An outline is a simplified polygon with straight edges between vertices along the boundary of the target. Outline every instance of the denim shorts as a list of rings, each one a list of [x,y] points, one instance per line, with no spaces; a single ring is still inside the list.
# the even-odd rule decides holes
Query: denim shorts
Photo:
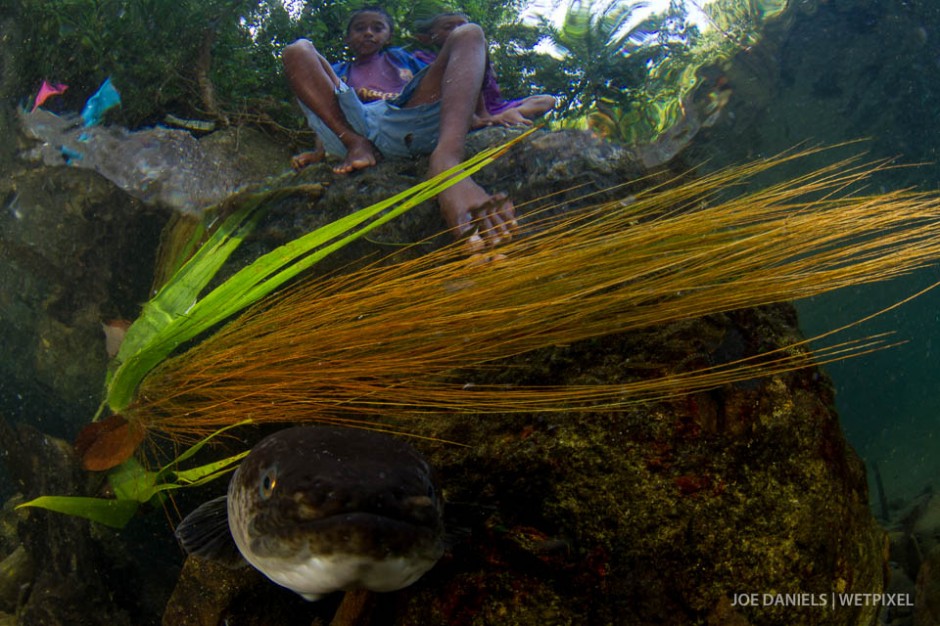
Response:
[[[438,142],[441,102],[437,102],[411,107],[403,106],[410,98],[422,77],[423,69],[405,87],[401,95],[393,100],[382,100],[366,103],[360,101],[353,90],[343,83],[335,90],[335,94],[348,123],[354,131],[368,139],[385,157],[407,157],[430,154]],[[346,154],[346,148],[334,132],[303,103],[299,103],[309,125],[322,140],[327,153],[343,158]]]

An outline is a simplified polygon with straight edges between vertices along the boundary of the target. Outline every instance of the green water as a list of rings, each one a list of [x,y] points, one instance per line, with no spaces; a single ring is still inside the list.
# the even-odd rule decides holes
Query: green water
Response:
[[[800,142],[824,145],[863,138],[867,140],[849,151],[916,167],[889,172],[873,181],[874,190],[914,187],[926,190],[940,189],[940,171],[936,163],[940,139],[935,130],[940,117],[940,8],[932,2],[806,2],[790,17],[787,31],[770,50],[753,56],[737,66],[740,80],[770,78],[771,88],[754,92],[753,104],[736,113],[751,118],[747,124],[725,120],[721,132],[711,137],[712,151],[740,157],[767,155]],[[909,498],[929,485],[936,487],[940,476],[940,343],[940,294],[935,290],[855,331],[861,334],[892,331],[903,346],[828,367],[837,389],[837,404],[847,437],[869,466],[879,465],[888,499]],[[888,306],[940,280],[940,270],[932,266],[912,276],[883,284],[850,289],[797,304],[807,334],[854,320]]]
[[[670,146],[683,148],[676,160],[683,165],[716,167],[774,155],[795,145],[829,145],[860,139],[866,140],[820,157],[820,165],[840,155],[867,153],[869,158],[916,166],[887,172],[872,179],[874,191],[913,187],[925,190],[940,190],[940,167],[936,166],[940,138],[940,6],[929,0],[750,0],[720,0],[714,3],[685,2],[686,7],[713,6],[712,17],[700,26],[713,34],[705,42],[712,46],[650,64],[649,99],[635,130],[628,123],[626,136],[649,139],[678,122],[687,104],[700,114],[695,132]],[[868,467],[872,494],[877,496],[871,470],[878,466],[888,501],[909,502],[918,492],[940,483],[940,293],[938,288],[849,332],[848,338],[890,331],[900,346],[825,367],[836,388],[836,401],[844,433]],[[70,440],[93,412],[100,398],[98,379],[87,375],[104,369],[103,338],[70,333],[80,323],[97,329],[99,308],[82,309],[76,301],[15,274],[15,262],[0,303],[6,313],[55,308],[54,321],[39,329],[3,318],[3,365],[0,381],[0,415],[12,421],[27,421],[44,432]],[[103,217],[78,200],[48,212],[59,224],[58,232],[95,239],[88,252],[69,265],[66,282],[86,288],[84,280],[95,273],[121,284],[113,300],[94,302],[110,317],[130,316],[147,295],[147,284],[128,280],[128,274],[145,275],[153,265],[150,258],[109,258],[108,242],[130,229],[120,195],[104,183],[92,193],[85,186],[74,194],[96,195],[100,204],[121,207]],[[940,268],[928,267],[914,275],[883,284],[848,289],[798,303],[803,330],[808,336],[860,319],[908,297],[940,279]],[[24,180],[2,174],[4,227],[0,260],[11,259],[13,226],[22,222]],[[182,557],[173,552],[172,539],[159,515],[153,515],[133,533],[153,533],[140,540],[164,544],[161,556],[168,561],[164,585],[170,585]],[[88,361],[61,366],[52,353],[55,345],[87,345]],[[57,395],[53,390],[57,373],[84,383],[71,395]],[[154,249],[161,220],[151,215],[152,221],[135,227]],[[0,149],[0,166],[8,167],[16,148],[11,141]],[[19,488],[0,474],[0,496],[5,499]],[[47,200],[57,195],[42,196],[43,182],[32,181],[32,197]],[[22,230],[17,253],[38,233]],[[156,613],[166,602],[161,595],[146,623],[158,623]],[[8,366],[28,352],[30,369]],[[619,111],[619,122],[634,120],[633,111]],[[12,123],[12,115],[0,120],[0,130]],[[39,268],[51,274],[63,271],[62,267]],[[70,253],[65,235],[61,253]],[[879,514],[879,500],[873,497],[872,507]],[[87,291],[99,288],[90,280]]]

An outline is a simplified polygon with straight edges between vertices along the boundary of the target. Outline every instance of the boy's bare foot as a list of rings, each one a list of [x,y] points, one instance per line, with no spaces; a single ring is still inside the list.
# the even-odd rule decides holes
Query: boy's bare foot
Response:
[[[492,247],[511,239],[517,228],[517,224],[513,204],[505,194],[499,193],[490,195],[472,179],[466,178],[440,193],[437,198],[443,216],[448,226],[456,237],[467,239],[469,252],[476,253],[487,247]],[[429,171],[430,177],[449,168],[446,163],[436,162],[433,154]]]
[[[347,152],[344,162],[333,168],[334,173],[341,174],[346,174],[373,166],[377,163],[377,158],[375,149],[371,143],[364,137],[358,136],[346,144]]]
[[[292,167],[295,171],[299,171],[310,165],[322,161],[325,155],[324,151],[320,149],[321,150],[303,152],[292,157],[291,162]]]

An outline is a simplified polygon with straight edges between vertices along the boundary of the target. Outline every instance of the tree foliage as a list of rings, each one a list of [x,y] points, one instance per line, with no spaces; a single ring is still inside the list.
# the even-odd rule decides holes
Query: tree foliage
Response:
[[[123,103],[118,120],[132,127],[152,121],[168,111],[183,116],[212,115],[203,100],[205,84],[216,88],[216,97],[234,111],[279,83],[275,56],[268,42],[258,43],[250,29],[267,15],[276,16],[285,11],[277,0],[182,0],[176,4],[156,0],[13,0],[12,13],[20,26],[22,43],[18,50],[17,66],[18,82],[23,93],[34,92],[43,78],[65,83],[71,88],[61,106],[74,110],[110,75],[122,94]],[[272,95],[286,95],[282,89]]]
[[[348,55],[342,38],[350,12],[364,4],[361,0],[286,1],[282,0],[180,0],[172,4],[161,0],[12,0],[0,13],[13,18],[20,32],[14,63],[14,86],[24,99],[45,79],[70,85],[70,91],[52,107],[75,111],[109,75],[122,93],[123,105],[109,120],[133,127],[159,122],[167,112],[184,118],[211,119],[224,123],[265,122],[296,130],[304,127],[281,72],[280,51],[299,36],[311,39],[328,58],[340,60]],[[534,93],[551,93],[560,101],[553,119],[584,120],[598,113],[617,121],[614,136],[635,141],[660,129],[676,116],[682,93],[696,84],[695,70],[706,61],[701,49],[713,53],[719,46],[687,24],[684,3],[674,0],[666,13],[638,18],[644,0],[570,0],[562,24],[521,19],[524,0],[496,4],[487,0],[465,0],[458,5],[445,5],[443,0],[389,0],[382,4],[397,21],[394,45],[412,46],[416,43],[409,30],[416,20],[457,7],[482,26],[491,40],[491,51],[506,97],[520,97]],[[744,41],[737,16],[743,0],[720,0],[727,9],[714,18],[731,40]]]
[[[161,0],[15,0],[4,10],[19,26],[21,40],[16,53],[16,90],[23,94],[34,93],[43,79],[71,85],[60,106],[73,111],[110,75],[122,93],[123,106],[114,119],[132,127],[159,121],[167,112],[184,117],[218,118],[232,116],[251,119],[261,113],[278,115],[279,105],[292,101],[281,73],[279,55],[285,45],[300,37],[312,38],[331,59],[346,55],[342,38],[349,13],[360,4],[339,0],[305,3],[300,15],[292,17],[281,0],[181,0],[172,4]],[[514,3],[495,4],[481,0],[470,0],[465,10],[486,27],[494,27],[519,9]],[[432,2],[395,0],[383,4],[400,25],[409,25],[421,13],[439,10]],[[396,44],[409,43],[407,28],[400,28]]]

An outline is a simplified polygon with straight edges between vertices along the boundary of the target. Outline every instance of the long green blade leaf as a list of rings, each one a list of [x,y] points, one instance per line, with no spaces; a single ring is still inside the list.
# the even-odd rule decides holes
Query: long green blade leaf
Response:
[[[174,295],[171,309],[154,308],[153,318],[157,323],[145,334],[146,342],[137,340],[108,383],[107,402],[113,412],[120,413],[132,400],[138,384],[148,372],[180,345],[253,304],[323,258],[478,171],[536,129],[533,129],[500,146],[483,151],[467,161],[433,178],[393,197],[355,212],[272,251],[241,270],[198,301],[186,300],[191,291],[183,288],[181,295]],[[184,265],[171,281],[172,285],[200,283],[213,264],[204,260],[229,251],[241,241],[237,236],[241,231],[235,227],[235,234],[216,249],[208,245],[206,251],[200,250],[200,263]],[[195,272],[198,279],[187,279],[188,272]]]
[[[36,507],[60,513],[81,517],[114,528],[123,528],[130,520],[138,509],[138,502],[131,500],[118,500],[72,496],[41,496],[33,500],[19,505],[17,509],[24,507]]]
[[[249,449],[237,454],[218,461],[187,470],[173,472],[176,482],[163,483],[154,487],[157,492],[205,484],[234,470],[234,466],[250,453]]]

